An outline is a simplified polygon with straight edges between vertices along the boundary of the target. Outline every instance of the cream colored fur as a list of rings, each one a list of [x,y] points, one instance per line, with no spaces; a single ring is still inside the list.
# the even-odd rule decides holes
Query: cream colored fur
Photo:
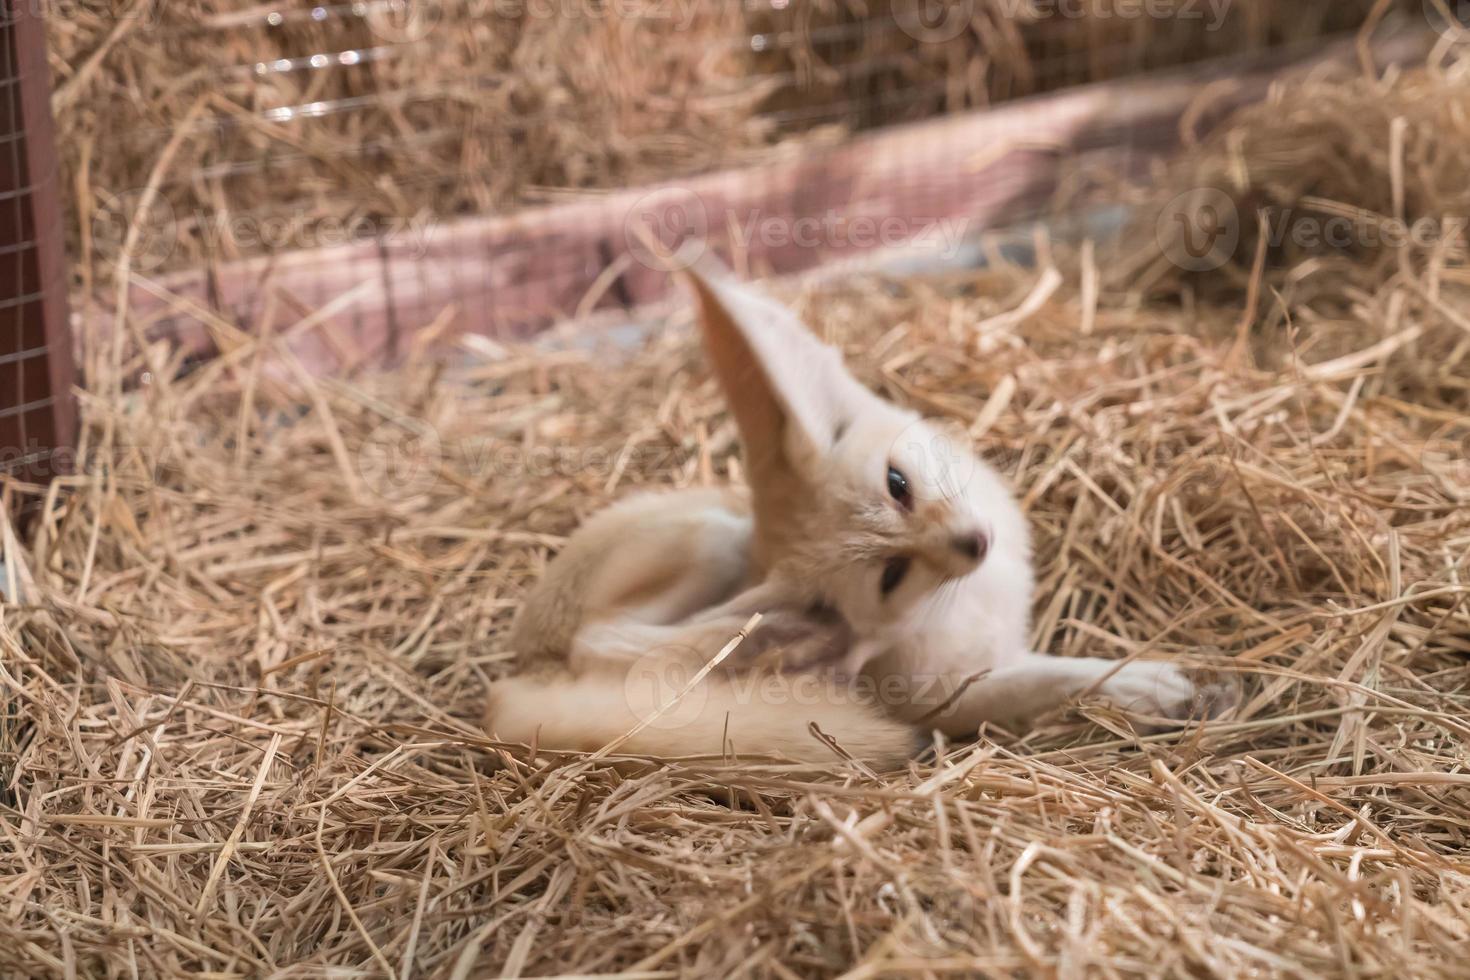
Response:
[[[814,736],[812,725],[855,757],[882,765],[898,765],[917,749],[915,731],[860,705],[808,701],[799,688],[799,679],[781,673],[752,677],[749,687],[715,673],[682,699],[674,701],[671,690],[644,683],[652,678],[599,667],[568,677],[522,678],[496,685],[487,714],[493,729],[505,737],[562,750],[594,752],[637,730],[616,748],[619,753],[660,757],[717,756],[731,758],[770,757],[807,761],[837,761],[838,755]],[[665,715],[657,712],[668,703]]]

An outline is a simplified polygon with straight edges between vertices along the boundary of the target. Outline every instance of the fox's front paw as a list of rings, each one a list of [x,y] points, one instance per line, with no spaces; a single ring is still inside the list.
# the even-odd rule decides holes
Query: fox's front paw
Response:
[[[1200,681],[1173,664],[1151,661],[1138,661],[1125,666],[1101,685],[1096,693],[1119,709],[1138,716],[1141,728],[1152,731],[1159,730],[1191,720],[1206,720],[1220,717],[1234,707],[1239,697],[1236,687],[1224,680]]]

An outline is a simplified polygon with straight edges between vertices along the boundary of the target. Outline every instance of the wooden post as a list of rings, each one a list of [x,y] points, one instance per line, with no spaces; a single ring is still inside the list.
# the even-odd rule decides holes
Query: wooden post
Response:
[[[72,395],[75,368],[68,319],[64,243],[43,24],[34,0],[0,0],[0,181],[0,476],[43,482],[67,468],[75,438],[75,407]]]

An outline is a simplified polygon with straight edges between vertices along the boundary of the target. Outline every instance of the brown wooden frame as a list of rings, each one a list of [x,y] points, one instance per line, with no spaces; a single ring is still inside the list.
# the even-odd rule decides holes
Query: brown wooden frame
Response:
[[[76,424],[72,391],[75,375],[68,311],[63,231],[43,23],[33,0],[4,0],[0,25],[0,475],[42,482],[69,468]]]

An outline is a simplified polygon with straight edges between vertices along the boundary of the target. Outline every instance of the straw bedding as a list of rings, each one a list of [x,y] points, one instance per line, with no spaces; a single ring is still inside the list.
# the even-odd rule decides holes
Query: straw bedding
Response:
[[[785,5],[714,0],[366,0],[357,3],[244,5],[236,0],[78,0],[60,3],[50,25],[58,138],[74,220],[68,223],[69,243],[85,275],[106,277],[162,146],[176,139],[175,162],[148,219],[169,230],[168,247],[135,259],[134,268],[151,271],[390,232],[400,222],[500,211],[574,191],[621,187],[737,163],[792,140],[827,140],[850,128],[921,118],[1072,84],[1311,38],[1361,24],[1373,0],[1234,0],[1216,17],[1205,0],[1159,0],[1165,16],[1141,16],[1138,0],[1100,0],[1051,6],[991,0],[954,5],[969,21],[922,20],[918,0],[816,0]],[[1418,12],[1419,0],[1394,0]]]
[[[1264,265],[1244,281],[1193,274],[1145,303],[1114,295],[1087,259],[1053,254],[1067,281],[1015,268],[902,281],[868,277],[806,290],[797,302],[871,385],[964,426],[1014,479],[1036,528],[1040,576],[1034,640],[1054,653],[1171,656],[1238,675],[1248,692],[1236,716],[1179,734],[1137,737],[1113,711],[1088,704],[1023,736],[995,731],[892,775],[717,759],[677,762],[549,756],[490,742],[474,727],[487,681],[509,667],[504,630],[524,589],[578,518],[632,487],[713,482],[736,470],[732,428],[688,330],[659,331],[636,359],[581,349],[552,353],[469,342],[452,369],[421,361],[391,375],[314,381],[273,344],[234,336],[220,359],[182,377],[159,350],[131,353],[117,374],[148,367],[152,383],[120,395],[107,375],[90,379],[83,472],[33,502],[33,523],[4,553],[24,597],[3,607],[0,834],[0,964],[13,975],[536,975],[626,970],[640,976],[942,973],[1129,976],[1460,976],[1470,932],[1470,619],[1469,327],[1464,266],[1448,248],[1425,254],[1357,254],[1330,307],[1280,288],[1305,270]],[[1431,120],[1411,112],[1398,180],[1422,210],[1446,200],[1410,148],[1429,145]],[[1290,314],[1274,355],[1261,354],[1259,309],[1280,301]],[[1324,128],[1350,97],[1366,130],[1383,93],[1365,85],[1322,108]],[[1435,98],[1464,93],[1455,75],[1418,74],[1401,82]],[[1251,175],[1263,150],[1228,140]]]

